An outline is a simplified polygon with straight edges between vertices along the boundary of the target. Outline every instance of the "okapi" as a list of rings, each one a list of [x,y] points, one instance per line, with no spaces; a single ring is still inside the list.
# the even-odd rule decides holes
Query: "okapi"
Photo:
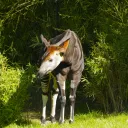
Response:
[[[55,121],[56,101],[58,96],[59,90],[60,90],[61,99],[60,97],[61,104],[61,108],[60,113],[59,123],[64,123],[64,117],[66,100],[66,96],[65,92],[66,86],[66,80],[68,77],[71,81],[70,86],[70,97],[69,95],[70,101],[70,118],[69,123],[72,123],[74,120],[74,108],[75,104],[76,92],[78,85],[81,79],[83,68],[84,70],[84,57],[82,48],[81,43],[76,33],[70,30],[66,30],[66,31],[59,35],[54,38],[50,39],[50,41],[47,41],[41,34],[41,39],[44,44],[45,44],[46,48],[47,48],[45,53],[44,54],[41,59],[42,59],[41,65],[39,69],[38,74],[39,78],[42,79],[44,75],[48,74],[48,73],[52,72],[56,79],[58,86],[59,87],[55,87],[53,84],[52,87],[52,93],[53,91],[52,100],[51,119],[51,123]],[[42,97],[43,103],[42,114],[41,123],[45,124],[46,120],[46,106],[48,98],[48,90],[49,86],[43,86],[42,91]]]

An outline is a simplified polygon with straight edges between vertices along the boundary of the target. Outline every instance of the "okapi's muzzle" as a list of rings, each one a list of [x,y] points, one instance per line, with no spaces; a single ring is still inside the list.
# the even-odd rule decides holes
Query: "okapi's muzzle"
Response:
[[[37,79],[42,80],[45,74],[39,71],[38,71],[37,75]]]

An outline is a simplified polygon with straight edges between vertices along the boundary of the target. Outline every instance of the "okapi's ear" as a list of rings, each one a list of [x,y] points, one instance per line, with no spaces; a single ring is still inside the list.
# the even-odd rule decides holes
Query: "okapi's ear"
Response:
[[[45,37],[44,39],[44,37],[41,33],[41,37],[40,35],[42,43],[44,43],[47,48],[50,44],[50,41],[49,43]]]
[[[64,43],[59,46],[60,47],[59,50],[61,53],[65,53],[67,49],[69,44],[69,40],[64,41],[66,42],[62,42]]]

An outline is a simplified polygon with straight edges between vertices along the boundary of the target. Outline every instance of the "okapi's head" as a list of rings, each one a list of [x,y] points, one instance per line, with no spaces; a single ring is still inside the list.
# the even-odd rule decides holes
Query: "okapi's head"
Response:
[[[46,51],[42,57],[41,60],[42,60],[41,65],[39,69],[38,75],[41,77],[51,72],[64,60],[64,56],[69,44],[69,38],[67,38],[64,40],[59,41],[56,45],[50,45],[50,42],[47,41],[43,36],[44,35],[41,35],[41,39],[43,43],[44,43],[46,47]]]

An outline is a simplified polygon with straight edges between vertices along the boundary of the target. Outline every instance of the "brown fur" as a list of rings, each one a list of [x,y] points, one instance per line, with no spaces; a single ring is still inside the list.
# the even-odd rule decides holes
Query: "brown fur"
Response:
[[[50,46],[47,48],[47,52],[50,53],[45,57],[44,61],[45,61],[49,60],[51,55],[54,54],[55,51],[64,52],[65,52],[68,47],[69,43],[69,40],[67,40],[67,42],[66,40],[62,46]]]

